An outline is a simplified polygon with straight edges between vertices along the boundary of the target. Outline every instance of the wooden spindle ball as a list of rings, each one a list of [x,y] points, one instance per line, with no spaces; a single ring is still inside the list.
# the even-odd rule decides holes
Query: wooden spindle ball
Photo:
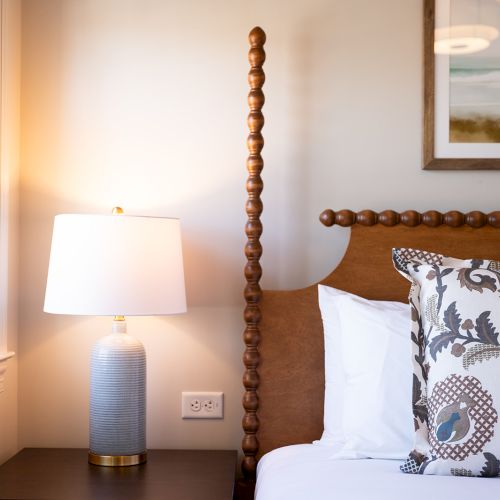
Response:
[[[495,211],[488,214],[487,217],[488,224],[492,226],[492,227],[499,228],[500,226],[500,211]]]
[[[258,214],[249,214],[249,219],[245,226],[245,232],[248,238],[248,239],[255,240],[261,236],[263,231],[263,227],[261,221],[257,217]]]
[[[244,274],[248,281],[257,281],[261,278],[262,272],[261,266],[260,266],[259,262],[255,261],[248,261],[244,268]],[[254,318],[253,317],[249,318],[249,319],[253,320]]]
[[[250,32],[248,36],[248,40],[251,47],[260,47],[264,45],[266,41],[266,35],[263,29],[258,26],[255,26]]]
[[[413,227],[419,225],[421,222],[421,214],[414,210],[409,210],[400,214],[400,223],[409,227]]]
[[[264,138],[260,132],[257,132],[248,134],[247,143],[247,147],[251,155],[260,154],[264,146]]]
[[[259,427],[259,422],[258,418],[254,412],[250,412],[244,416],[242,422],[244,427],[248,432],[252,433],[257,431]]]
[[[250,155],[247,159],[246,166],[247,164],[247,170],[248,170],[250,174],[260,174],[263,168],[264,164],[262,157],[258,154],[253,154],[255,155]],[[262,179],[259,180],[262,182]]]
[[[433,210],[429,210],[431,211],[427,211],[422,214],[422,223],[429,227],[436,227],[442,224],[443,218],[442,214],[440,212]]]
[[[347,227],[352,225],[354,224],[356,219],[356,215],[353,211],[345,209],[335,213],[335,223],[343,227]]]
[[[255,132],[260,132],[262,129],[264,125],[264,118],[263,114],[259,111],[253,111],[248,115],[247,122],[250,132],[254,133]]]
[[[358,211],[356,218],[356,222],[361,225],[367,226],[371,226],[375,225],[378,221],[378,214],[372,210],[364,210],[359,212]]]
[[[248,59],[250,64],[252,68],[257,67],[261,67],[264,63],[266,58],[266,54],[263,48],[259,47],[252,47],[249,51],[248,55]]]
[[[264,106],[265,100],[265,96],[260,88],[256,88],[251,90],[248,95],[248,104],[251,111],[255,111],[256,110],[260,112],[261,108]]]
[[[458,211],[449,211],[444,214],[443,219],[444,224],[445,224],[451,227],[458,227],[464,224],[464,214]]]
[[[255,391],[249,391],[244,395],[243,400],[243,405],[246,410],[251,411],[256,411],[258,408],[259,400],[257,395]],[[251,430],[251,428],[248,429]]]
[[[245,248],[245,254],[248,260],[257,260],[261,257],[263,249],[261,243],[257,240],[255,241],[251,241],[246,243]],[[253,282],[251,285],[254,286]]]
[[[260,340],[260,334],[257,325],[246,326],[243,336],[244,342],[247,346],[256,346],[259,344]]]
[[[326,209],[320,214],[319,219],[324,226],[330,227],[334,225],[335,221],[335,213],[334,211],[330,209]]]
[[[247,179],[246,183],[246,187],[248,191],[252,191],[254,197],[255,196],[259,196],[261,193],[263,189],[263,182],[261,178],[257,176],[252,176]]]
[[[479,228],[483,226],[487,223],[487,216],[481,212],[479,211],[472,211],[465,214],[465,223],[471,227],[475,228]]]
[[[263,203],[260,198],[256,197],[252,197],[247,200],[246,205],[246,209],[248,213],[251,213],[258,216],[262,213],[263,209]]]
[[[386,210],[379,213],[379,215],[378,220],[380,224],[382,224],[386,226],[393,226],[399,223],[400,219],[400,215],[396,212],[392,210]]]
[[[248,82],[251,89],[257,88],[261,88],[264,85],[265,81],[265,74],[262,68],[260,67],[255,67],[250,70],[250,71],[248,75]]]
[[[259,363],[260,357],[258,351],[255,349],[246,349],[243,355],[243,360],[244,364],[248,367],[257,367]]]
[[[259,381],[260,381],[258,373],[255,369],[250,369],[245,370],[243,377],[243,384],[245,388],[250,389],[256,389],[259,385]]]

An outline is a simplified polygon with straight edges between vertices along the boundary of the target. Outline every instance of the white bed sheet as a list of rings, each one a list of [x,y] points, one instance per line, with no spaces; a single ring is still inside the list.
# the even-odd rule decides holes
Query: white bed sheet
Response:
[[[448,500],[500,499],[500,478],[473,478],[446,476],[418,475],[405,474],[399,471],[401,461],[372,459],[356,460],[331,460],[332,450],[326,447],[313,444],[305,444],[284,447],[266,454],[259,462],[257,472],[256,500],[368,500],[435,500]]]

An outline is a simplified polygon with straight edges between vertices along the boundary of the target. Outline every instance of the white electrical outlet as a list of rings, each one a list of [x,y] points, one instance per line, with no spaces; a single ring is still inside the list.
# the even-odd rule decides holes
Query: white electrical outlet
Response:
[[[182,419],[223,419],[223,392],[182,392]]]

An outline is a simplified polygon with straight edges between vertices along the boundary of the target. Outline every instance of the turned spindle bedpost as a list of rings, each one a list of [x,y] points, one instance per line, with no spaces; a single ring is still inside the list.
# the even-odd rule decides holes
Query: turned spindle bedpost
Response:
[[[247,262],[245,269],[246,285],[244,294],[246,302],[244,317],[246,324],[244,334],[245,350],[243,358],[245,369],[243,380],[245,390],[243,401],[245,412],[242,423],[245,434],[242,443],[243,453],[242,470],[245,480],[254,482],[256,471],[256,456],[260,446],[256,435],[259,427],[257,412],[259,404],[257,391],[259,386],[259,376],[257,370],[260,358],[258,348],[260,337],[259,325],[260,319],[260,311],[259,304],[262,293],[259,283],[262,273],[259,261],[262,253],[262,247],[259,240],[262,233],[262,225],[260,218],[263,208],[260,196],[263,189],[263,183],[260,175],[264,164],[261,154],[264,142],[261,132],[264,124],[264,118],[261,111],[265,100],[262,88],[266,77],[262,68],[265,58],[264,44],[267,37],[261,28],[255,27],[249,34],[250,49],[248,56],[251,67],[248,76],[250,91],[248,97],[250,112],[248,116],[248,125],[250,133],[247,140],[249,155],[247,161],[248,178],[246,185],[248,196],[246,204],[246,211],[248,218],[245,229],[247,240],[245,251]]]

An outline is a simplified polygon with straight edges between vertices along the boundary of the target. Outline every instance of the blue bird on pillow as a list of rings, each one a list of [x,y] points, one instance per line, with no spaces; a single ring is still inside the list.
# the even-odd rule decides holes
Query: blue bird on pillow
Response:
[[[469,431],[471,423],[468,410],[476,404],[468,395],[462,393],[459,400],[441,409],[436,418],[436,427],[435,436],[438,441],[444,443],[450,443],[459,441],[465,437]]]
[[[448,420],[444,421],[437,427],[436,432],[436,436],[439,442],[445,442],[449,441],[452,436],[456,431],[454,428],[456,422],[460,420],[461,418],[458,412],[453,412]]]

